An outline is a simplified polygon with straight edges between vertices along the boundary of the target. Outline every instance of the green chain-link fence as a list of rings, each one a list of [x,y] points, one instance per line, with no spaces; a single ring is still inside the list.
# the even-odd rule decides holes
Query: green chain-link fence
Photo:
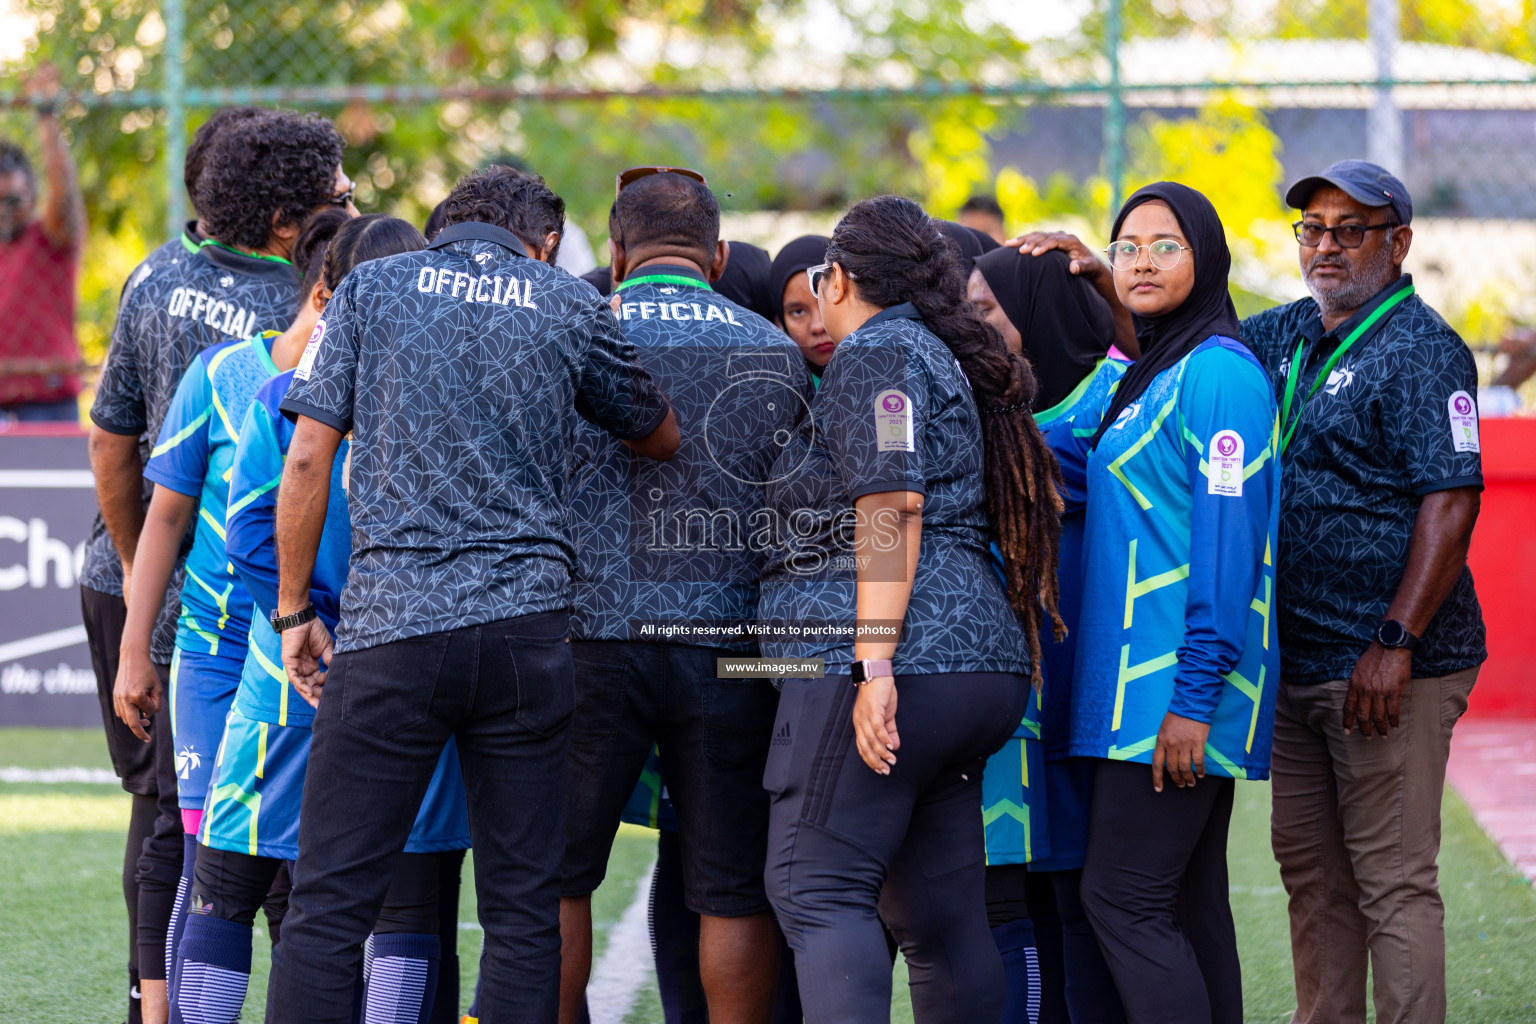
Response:
[[[946,215],[973,193],[995,193],[1014,227],[1066,223],[1099,241],[1118,196],[1153,176],[1177,176],[1212,195],[1234,240],[1238,299],[1251,306],[1301,295],[1282,183],[1343,157],[1371,157],[1399,172],[1416,198],[1412,269],[1423,291],[1474,344],[1486,349],[1536,312],[1525,283],[1536,275],[1536,45],[1529,0],[1084,0],[1040,5],[1013,0],[540,0],[498,6],[448,0],[15,0],[0,0],[0,70],[0,135],[35,145],[34,119],[15,75],[47,59],[63,71],[68,98],[62,109],[85,190],[92,228],[81,277],[80,339],[88,361],[101,358],[122,277],[183,215],[180,165],[189,131],[220,104],[251,103],[317,110],[335,118],[349,142],[347,164],[364,206],[420,220],[460,172],[506,153],[541,171],[567,197],[574,218],[600,243],[614,169],[636,162],[685,161],[706,168],[727,212],[829,210],[858,195],[886,189],[917,195]],[[1484,354],[1490,375],[1505,357]]]

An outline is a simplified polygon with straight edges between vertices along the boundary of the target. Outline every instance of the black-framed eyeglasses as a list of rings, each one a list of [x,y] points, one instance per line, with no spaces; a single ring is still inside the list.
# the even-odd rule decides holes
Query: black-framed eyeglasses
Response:
[[[20,209],[27,205],[29,199],[25,196],[13,194],[0,196],[0,204],[13,209]]]
[[[1156,269],[1168,271],[1178,266],[1182,259],[1183,252],[1192,250],[1173,239],[1160,239],[1148,245],[1137,245],[1128,241],[1116,241],[1107,247],[1106,254],[1112,269],[1122,271],[1133,269],[1138,263],[1141,249],[1147,250],[1150,263]]]
[[[353,183],[345,192],[334,196],[329,201],[330,205],[345,208],[353,203],[357,186]]]
[[[1320,245],[1324,236],[1330,233],[1338,246],[1347,249],[1355,249],[1363,244],[1367,232],[1390,229],[1400,225],[1396,222],[1368,225],[1349,223],[1328,227],[1316,222],[1303,221],[1294,222],[1293,227],[1297,242],[1306,247],[1316,247]]]
[[[692,179],[707,186],[707,181],[702,173],[689,168],[669,166],[638,166],[629,168],[619,173],[616,177],[616,194],[643,177],[664,173],[675,173]]]

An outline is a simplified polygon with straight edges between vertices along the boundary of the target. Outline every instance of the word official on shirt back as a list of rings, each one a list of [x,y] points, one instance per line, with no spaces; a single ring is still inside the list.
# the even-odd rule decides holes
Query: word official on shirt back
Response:
[[[501,305],[512,305],[535,310],[539,308],[533,300],[531,281],[514,276],[490,275],[476,275],[461,271],[426,266],[421,269],[417,281],[417,290],[424,293],[447,294],[455,298],[463,297],[463,301]]]

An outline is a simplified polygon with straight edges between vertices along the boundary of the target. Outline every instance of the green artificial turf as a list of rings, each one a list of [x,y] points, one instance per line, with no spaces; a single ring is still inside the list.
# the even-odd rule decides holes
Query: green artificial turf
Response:
[[[0,784],[0,869],[7,882],[0,890],[0,1020],[9,1024],[52,1024],[59,1021],[115,1022],[122,1020],[127,937],[120,874],[129,798],[108,785]],[[1479,829],[1458,796],[1446,795],[1441,887],[1446,901],[1450,1021],[1462,1024],[1501,1024],[1536,1020],[1536,894]],[[1268,846],[1268,785],[1239,783],[1230,844],[1232,899],[1243,963],[1246,1017],[1253,1024],[1280,1024],[1290,1018],[1292,990],[1285,898]],[[95,731],[0,729],[0,765],[106,767],[105,743]],[[617,837],[606,883],[593,898],[597,956],[605,949],[607,931],[635,897],[637,882],[655,856],[654,833],[625,826]],[[460,950],[464,1005],[472,994],[480,935],[475,925],[471,859],[466,863]],[[269,952],[264,929],[256,930],[255,973],[243,1020],[262,1019]],[[637,993],[627,1021],[649,1024],[662,1020],[653,980]],[[897,964],[892,1021],[911,1021],[903,965]]]

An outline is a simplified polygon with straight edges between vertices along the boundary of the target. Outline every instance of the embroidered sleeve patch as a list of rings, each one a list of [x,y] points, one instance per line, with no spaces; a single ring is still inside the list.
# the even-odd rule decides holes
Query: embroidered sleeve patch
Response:
[[[1480,453],[1479,427],[1476,404],[1467,391],[1458,390],[1448,398],[1448,407],[1453,451]]]
[[[915,452],[911,407],[908,397],[901,390],[887,389],[876,396],[874,414],[878,452],[892,451]]]
[[[1208,495],[1241,497],[1243,488],[1244,472],[1244,444],[1241,435],[1232,430],[1222,430],[1213,435],[1207,448],[1208,478]]]
[[[317,321],[300,359],[294,371],[294,379],[307,381],[311,374],[325,330],[325,319]]]

